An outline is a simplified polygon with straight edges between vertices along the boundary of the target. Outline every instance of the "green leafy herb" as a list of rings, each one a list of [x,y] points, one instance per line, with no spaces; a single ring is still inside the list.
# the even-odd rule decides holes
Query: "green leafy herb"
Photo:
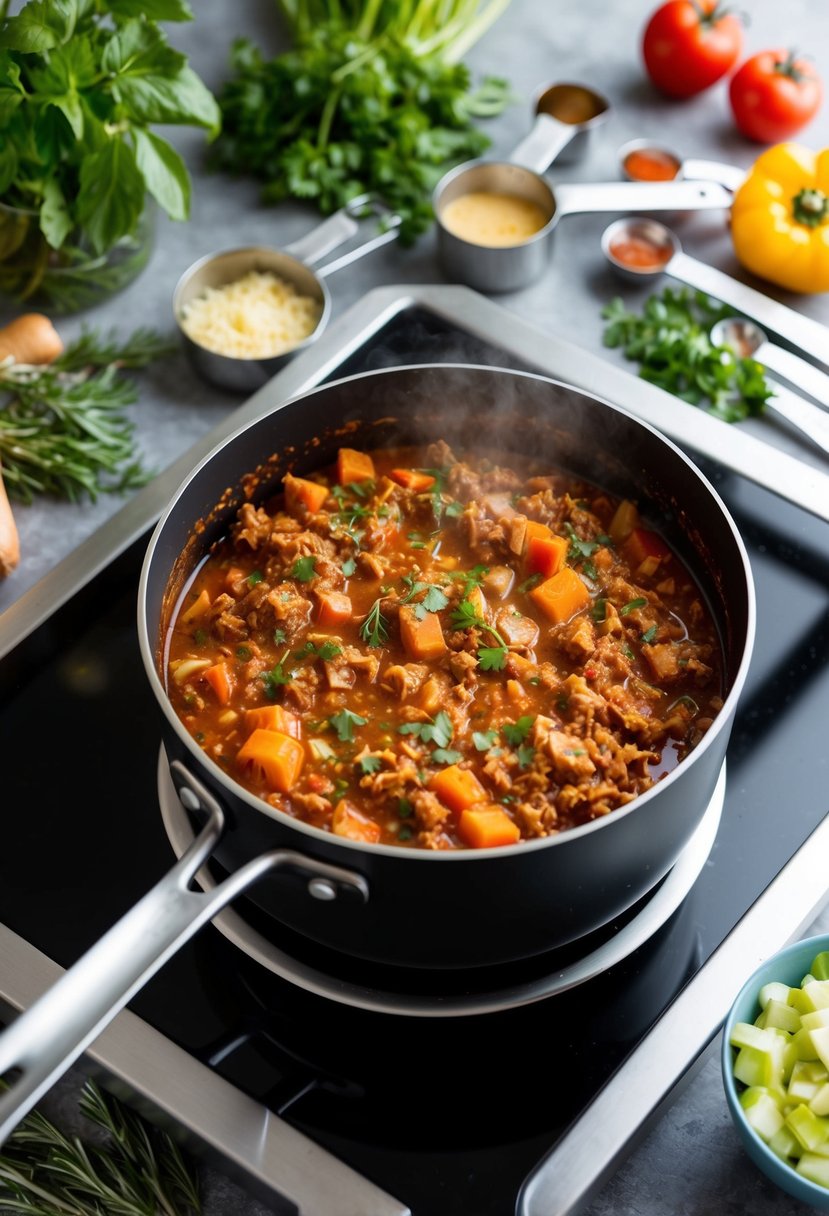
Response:
[[[565,528],[569,542],[568,559],[575,564],[580,565],[586,576],[595,582],[598,578],[598,572],[591,559],[596,549],[600,547],[598,541],[591,541],[580,538],[570,524],[566,524]]]
[[[289,576],[301,582],[307,582],[315,577],[316,556],[311,555],[296,559]]]
[[[534,573],[525,580],[519,585],[518,590],[520,593],[525,594],[538,585],[539,585],[543,578],[542,574],[538,573]]]
[[[353,742],[353,728],[366,725],[368,719],[352,712],[346,708],[336,714],[329,717],[328,722],[336,732],[341,742]]]
[[[286,640],[286,635],[284,630],[280,628],[275,628],[273,635],[275,643],[278,645],[284,644]]]
[[[628,602],[619,609],[619,616],[625,616],[642,607],[646,606],[648,602],[646,598],[642,597],[638,597]]]
[[[499,113],[511,97],[505,80],[488,76],[476,91],[462,58],[509,4],[509,0],[449,0],[438,6],[428,0],[383,5],[376,0],[344,4],[336,0],[281,0],[281,7],[294,38],[294,48],[267,60],[249,41],[237,40],[233,45],[232,74],[219,95],[223,128],[210,163],[235,173],[252,174],[264,183],[264,199],[275,203],[290,196],[314,203],[322,213],[330,213],[364,192],[381,199],[401,218],[401,240],[408,244],[429,227],[432,219],[430,193],[443,173],[454,164],[481,155],[491,140],[475,127],[472,119]]]
[[[261,673],[260,677],[265,687],[265,694],[271,699],[275,699],[278,694],[280,687],[291,682],[294,677],[294,673],[285,671],[283,666],[284,662],[284,656],[283,660],[276,664],[271,670]]]
[[[408,818],[413,812],[413,805],[409,799],[403,798],[398,799],[398,815],[402,818]]]
[[[433,750],[431,758],[434,763],[450,765],[458,763],[462,758],[462,753],[456,750],[439,747]]]
[[[464,512],[464,504],[456,500],[449,503],[445,508],[445,515],[449,518],[457,518]]]
[[[420,722],[403,723],[398,729],[399,734],[410,734],[421,739],[425,743],[434,742],[439,749],[446,749],[453,738],[453,727],[451,719],[445,711],[439,711],[433,721],[424,723]]]
[[[50,365],[36,367],[14,363],[0,366],[0,392],[7,394],[0,405],[0,461],[5,485],[10,497],[28,504],[41,494],[75,502],[87,498],[93,501],[103,492],[122,492],[145,484],[151,475],[143,466],[134,441],[134,426],[125,411],[139,397],[134,381],[123,374],[122,367],[139,368],[173,351],[170,342],[144,328],[121,340],[89,329]]]
[[[360,637],[371,647],[378,647],[384,644],[388,639],[388,624],[381,612],[381,601],[378,597],[372,605],[365,619],[362,623],[359,630]]]
[[[523,769],[528,767],[532,762],[536,750],[530,745],[520,745],[516,752],[519,762],[519,766]]]
[[[375,772],[382,766],[382,760],[380,756],[368,754],[359,759],[358,764],[362,773],[367,775]]]
[[[465,630],[474,627],[491,635],[499,645],[492,647],[479,647],[477,653],[479,665],[483,671],[498,671],[504,668],[508,655],[508,648],[503,638],[495,628],[483,620],[474,604],[465,598],[451,614],[450,621],[454,628]],[[476,566],[476,570],[485,569]]]
[[[473,732],[472,739],[476,750],[484,752],[489,750],[497,743],[498,735],[497,730],[491,729],[486,732]]]
[[[482,583],[483,579],[489,572],[489,567],[479,564],[468,571],[456,571],[451,574],[452,580],[463,581],[462,596],[464,600],[468,597],[471,591]]]
[[[247,661],[252,657],[252,653],[249,647],[245,646],[240,646],[235,650],[236,657],[242,661]]]
[[[413,601],[414,597],[425,592],[422,599],[413,605],[413,611],[416,618],[422,620],[427,614],[440,611],[448,605],[448,598],[439,586],[416,580],[413,575],[404,575],[402,580],[407,589],[407,594],[400,600],[400,604],[407,604]]]
[[[264,576],[261,571],[257,570],[247,576],[247,582],[252,587],[263,581]]]
[[[480,668],[484,671],[501,671],[505,666],[508,655],[508,649],[504,646],[498,646],[496,647],[480,647],[477,652],[478,660]]]
[[[318,646],[310,640],[305,643],[303,648],[293,654],[293,659],[300,660],[307,657],[321,658],[324,661],[329,661],[342,653],[342,648],[334,642],[327,641]]]
[[[120,1216],[196,1216],[201,1210],[196,1173],[169,1136],[102,1091],[90,1080],[83,1086],[79,1106],[80,1114],[96,1129],[95,1140],[66,1135],[37,1109],[25,1117],[4,1145],[0,1159],[0,1208],[34,1216],[100,1216],[104,1213]]]
[[[732,310],[713,301],[704,294],[685,288],[666,287],[663,292],[649,296],[640,313],[627,312],[622,299],[614,299],[601,312],[607,324],[604,333],[604,345],[621,349],[626,358],[637,363],[642,378],[728,422],[736,422],[762,413],[773,390],[760,363],[749,357],[743,357],[729,346],[713,344],[710,337],[711,328],[719,320],[732,315]]]
[[[515,723],[503,725],[501,729],[505,739],[511,747],[517,747],[525,741],[535,721],[535,715],[525,715],[520,717]]]
[[[653,625],[642,634],[640,639],[643,644],[652,644],[656,636],[658,629],[658,625]]]
[[[215,138],[222,121],[216,101],[181,53],[171,48],[159,21],[189,21],[194,14],[183,0],[155,0],[149,5],[132,0],[112,0],[108,3],[81,3],[77,0],[28,0],[14,17],[7,15],[8,3],[0,5],[0,191],[3,201],[32,213],[31,226],[42,245],[25,259],[18,255],[0,264],[0,287],[30,299],[56,261],[66,272],[66,290],[73,291],[73,271],[92,254],[100,256],[136,233],[148,192],[174,220],[186,220],[190,207],[190,179],[183,157],[151,128],[157,124],[198,126]],[[81,306],[73,296],[69,306]]]
[[[356,570],[357,566],[356,560],[352,557],[346,559],[342,564],[342,572],[347,579],[353,576]]]
[[[593,619],[598,623],[605,621],[607,609],[607,600],[601,597],[596,599],[592,607],[591,612]]]

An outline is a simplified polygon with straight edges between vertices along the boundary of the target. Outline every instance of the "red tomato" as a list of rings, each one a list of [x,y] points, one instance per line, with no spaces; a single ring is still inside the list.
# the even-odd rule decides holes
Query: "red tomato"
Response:
[[[648,75],[655,86],[668,95],[676,97],[689,97],[708,88],[725,75],[736,62],[742,48],[742,28],[738,18],[724,9],[718,0],[668,0],[654,11],[645,27],[642,39],[642,52]]]
[[[737,127],[747,137],[758,142],[771,144],[787,140],[798,132],[815,116],[822,102],[822,84],[813,67],[808,62],[794,58],[794,53],[783,50],[773,50],[758,53],[746,60],[732,77],[729,87],[730,104]]]

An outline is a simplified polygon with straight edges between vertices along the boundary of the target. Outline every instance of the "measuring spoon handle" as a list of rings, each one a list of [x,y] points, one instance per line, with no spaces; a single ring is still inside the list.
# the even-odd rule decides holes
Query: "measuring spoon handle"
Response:
[[[780,416],[801,432],[817,447],[829,455],[829,417],[818,407],[783,386],[775,385],[775,396],[768,399],[767,408]]]
[[[608,212],[691,211],[731,207],[732,193],[717,182],[680,180],[663,182],[613,182],[556,184],[554,188],[556,214]]]
[[[800,389],[829,410],[829,376],[810,363],[789,351],[771,342],[763,342],[755,352],[753,357],[776,376],[780,376],[796,389]]]
[[[818,322],[797,312],[727,274],[679,251],[670,260],[664,270],[668,275],[733,307],[739,312],[758,322],[762,328],[791,343],[823,364],[829,367],[829,328]]]
[[[542,112],[536,116],[533,126],[528,134],[516,147],[508,158],[509,162],[530,169],[539,174],[543,174],[580,129],[578,125],[564,123]]]

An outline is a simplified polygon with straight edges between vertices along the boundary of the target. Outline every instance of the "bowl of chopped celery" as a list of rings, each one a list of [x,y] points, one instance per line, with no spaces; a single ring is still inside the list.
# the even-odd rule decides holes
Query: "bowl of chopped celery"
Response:
[[[729,1111],[748,1155],[768,1177],[790,1195],[820,1211],[829,1212],[829,934],[798,940],[766,960],[748,979],[737,996],[724,1025],[721,1056],[723,1081]]]

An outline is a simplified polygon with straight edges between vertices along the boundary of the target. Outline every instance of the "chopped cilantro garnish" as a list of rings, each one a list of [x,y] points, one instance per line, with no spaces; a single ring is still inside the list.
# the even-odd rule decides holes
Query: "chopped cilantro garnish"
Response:
[[[273,635],[274,640],[277,645],[285,644],[286,639],[286,635],[284,630],[280,628],[275,628]]]
[[[510,746],[515,747],[524,742],[533,726],[535,719],[535,715],[524,715],[517,720],[514,724],[506,724],[501,728],[505,739]]]
[[[536,750],[531,745],[523,745],[516,749],[520,767],[523,769],[529,766],[532,762]]]
[[[271,670],[261,673],[260,677],[265,687],[265,694],[273,700],[276,696],[280,687],[290,682],[293,678],[293,672],[285,672],[283,666],[284,660],[275,665]]]
[[[594,603],[591,612],[593,618],[598,624],[606,620],[607,602],[605,598],[598,598]]]
[[[357,567],[356,561],[352,556],[343,562],[342,567],[342,572],[347,579],[354,575]]]
[[[380,756],[368,754],[359,759],[358,764],[363,774],[371,774],[375,772],[381,767],[382,761]]]
[[[519,585],[518,590],[520,593],[525,594],[539,584],[542,580],[543,576],[539,573],[534,573],[525,580]]]
[[[480,668],[484,671],[502,671],[506,663],[508,652],[506,646],[499,646],[497,647],[482,647],[478,649],[477,655]]]
[[[315,575],[316,556],[311,555],[296,559],[289,576],[301,582],[309,582]]]
[[[431,758],[433,762],[440,764],[445,764],[450,765],[458,763],[462,758],[462,753],[458,751],[444,748],[436,748],[432,753]]]
[[[329,661],[342,653],[342,647],[331,641],[327,641],[318,646],[309,640],[302,649],[294,653],[292,657],[298,660],[308,657],[318,657],[325,661]]]
[[[435,718],[432,722],[413,722],[405,723],[398,727],[398,732],[402,734],[410,734],[420,738],[425,743],[434,742],[439,749],[447,748],[453,736],[453,727],[451,719],[445,711],[439,711]]]
[[[247,646],[242,645],[237,648],[235,653],[237,658],[243,661],[247,661],[252,657],[252,653]],[[284,637],[280,640],[284,641]]]
[[[447,505],[445,509],[445,515],[450,518],[456,518],[460,516],[465,509],[463,503],[456,500]]]
[[[642,607],[646,606],[648,602],[646,598],[642,597],[638,597],[623,605],[619,610],[620,616],[625,616],[634,611]]]
[[[413,804],[406,798],[400,798],[398,802],[398,815],[402,818],[409,817],[413,812]]]
[[[498,735],[497,730],[491,729],[489,731],[483,732],[473,732],[472,739],[475,747],[479,752],[487,751],[494,746],[497,741]]]
[[[658,629],[658,625],[653,625],[641,635],[640,641],[645,644],[652,644],[656,636]]]
[[[261,571],[255,570],[248,575],[246,580],[250,587],[253,587],[263,581],[264,576]]]
[[[344,709],[328,718],[328,722],[335,730],[341,742],[353,742],[353,730],[355,726],[362,726],[366,724],[368,719],[354,713],[348,709]]]
[[[381,601],[378,597],[373,603],[359,629],[359,636],[371,647],[378,647],[384,644],[388,638],[388,624],[381,612]]]

